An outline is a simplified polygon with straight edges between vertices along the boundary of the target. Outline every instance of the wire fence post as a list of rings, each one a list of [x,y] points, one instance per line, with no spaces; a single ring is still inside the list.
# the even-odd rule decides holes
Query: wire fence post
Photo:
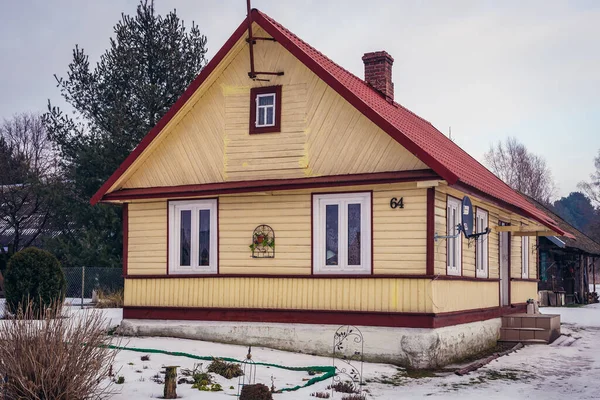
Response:
[[[84,307],[84,299],[85,281],[85,266],[82,266],[82,271],[81,290],[81,309],[85,308]]]

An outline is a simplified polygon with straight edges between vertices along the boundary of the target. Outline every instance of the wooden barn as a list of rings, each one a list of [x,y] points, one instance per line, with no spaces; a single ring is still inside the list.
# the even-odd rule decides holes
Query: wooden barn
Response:
[[[392,74],[393,57],[383,51],[364,54],[365,80],[354,76],[262,12],[254,8],[181,97],[92,198],[91,203],[108,202],[123,204],[125,300],[123,330],[132,334],[163,334],[260,345],[325,354],[331,350],[331,334],[339,324],[362,326],[367,358],[420,366],[439,365],[492,345],[498,337],[501,315],[524,311],[526,300],[537,297],[537,256],[534,235],[564,235],[560,227],[430,124],[395,101]],[[476,232],[492,232],[469,239],[458,231],[466,194],[472,200]]]

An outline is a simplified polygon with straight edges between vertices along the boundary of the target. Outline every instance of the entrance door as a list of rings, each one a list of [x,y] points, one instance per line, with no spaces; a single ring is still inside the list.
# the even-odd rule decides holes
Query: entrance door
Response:
[[[506,306],[510,305],[509,293],[510,277],[509,271],[510,269],[510,259],[509,242],[510,244],[509,232],[499,232],[499,257],[500,279],[500,294],[501,306]],[[508,224],[500,222],[499,226],[505,226]]]

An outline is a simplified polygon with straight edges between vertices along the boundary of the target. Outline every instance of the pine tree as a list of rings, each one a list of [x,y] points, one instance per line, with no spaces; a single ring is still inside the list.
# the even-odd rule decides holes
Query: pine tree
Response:
[[[90,206],[89,199],[178,98],[206,64],[207,40],[194,22],[189,30],[174,10],[164,16],[155,14],[153,2],[141,1],[134,16],[123,14],[116,26],[108,48],[93,69],[90,65],[89,57],[79,45],[74,48],[66,79],[55,76],[63,98],[74,110],[73,117],[50,103],[44,117],[50,136],[60,151],[64,173],[71,186],[70,196],[65,202],[65,234],[53,248],[67,265],[119,266],[121,262],[121,217],[119,207],[110,205]]]

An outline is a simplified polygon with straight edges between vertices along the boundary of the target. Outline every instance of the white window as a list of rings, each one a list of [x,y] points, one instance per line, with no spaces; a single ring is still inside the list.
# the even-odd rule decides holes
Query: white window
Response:
[[[276,93],[270,93],[268,94],[258,94],[256,97],[256,127],[270,127],[275,126],[275,121]]]
[[[175,201],[169,203],[169,273],[217,273],[217,202],[214,198],[205,200]]]
[[[313,195],[313,259],[314,273],[319,274],[353,273],[358,274],[371,274],[371,193],[341,193],[335,194]]]
[[[522,236],[521,240],[521,244],[522,270],[522,278],[526,279],[529,278],[529,237],[527,236]]]
[[[476,248],[476,277],[487,278],[488,276],[488,235],[481,235],[477,237]],[[484,232],[488,226],[488,212],[477,207],[475,222],[475,232],[477,233]]]
[[[447,238],[447,275],[461,275],[461,263],[462,259],[461,255],[462,247],[461,243],[462,239],[457,227],[461,224],[461,201],[452,197],[448,197],[447,202],[447,235],[450,236],[458,235],[456,238]]]

